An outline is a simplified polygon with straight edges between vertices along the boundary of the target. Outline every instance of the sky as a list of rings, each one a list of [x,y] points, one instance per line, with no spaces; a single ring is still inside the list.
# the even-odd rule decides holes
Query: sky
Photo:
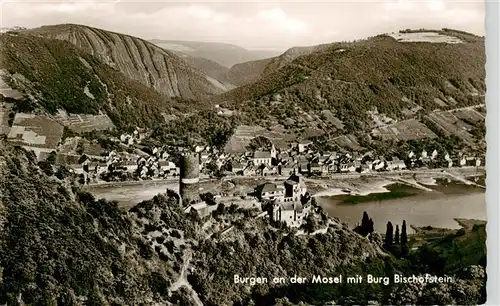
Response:
[[[157,0],[153,2],[121,0],[75,0],[49,1],[0,0],[0,23],[2,27],[22,26],[30,28],[45,25],[68,23],[82,24],[148,39],[163,39],[220,42],[230,43],[249,49],[263,49],[284,50],[290,47],[359,39],[409,28],[413,29],[422,28],[440,29],[444,27],[462,30],[484,36],[484,1],[435,0],[351,1],[325,1],[321,2],[303,1],[256,1],[238,2],[208,1],[202,2]]]

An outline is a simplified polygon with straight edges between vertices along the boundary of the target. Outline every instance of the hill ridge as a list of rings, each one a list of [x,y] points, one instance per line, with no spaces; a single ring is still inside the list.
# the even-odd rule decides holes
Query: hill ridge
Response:
[[[181,97],[187,99],[199,99],[226,91],[211,82],[204,73],[190,66],[174,53],[163,49],[141,38],[88,26],[75,24],[63,24],[46,26],[28,30],[25,32],[39,36],[68,41],[81,49],[102,59],[105,63],[121,72],[126,76],[154,89],[159,92],[170,97]]]

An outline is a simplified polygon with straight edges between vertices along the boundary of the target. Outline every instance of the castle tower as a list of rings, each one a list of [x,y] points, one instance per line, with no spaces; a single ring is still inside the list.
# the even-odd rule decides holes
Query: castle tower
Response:
[[[194,202],[199,202],[199,159],[198,154],[192,153],[186,153],[181,156],[180,171],[180,178],[179,193],[182,200],[183,205],[186,206]]]

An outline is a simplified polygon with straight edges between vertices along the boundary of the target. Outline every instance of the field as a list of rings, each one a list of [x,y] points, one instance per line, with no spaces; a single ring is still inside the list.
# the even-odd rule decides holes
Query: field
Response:
[[[23,97],[21,93],[17,90],[16,89],[12,89],[3,79],[4,75],[6,75],[7,74],[5,70],[1,69],[0,72],[0,95],[1,95],[8,98],[19,99]]]
[[[482,124],[485,120],[485,115],[473,109],[468,108],[470,109],[463,109],[451,112],[456,116],[456,117],[463,121],[472,123],[473,125],[477,125]]]
[[[63,126],[54,120],[46,116],[20,113],[16,113],[13,124],[8,136],[9,140],[19,142],[22,144],[30,146],[41,147],[55,149],[62,137],[63,133]]]
[[[227,144],[225,148],[226,152],[233,153],[242,153],[247,151],[246,147],[250,144],[251,140],[259,136],[265,137],[272,141],[273,144],[278,148],[285,148],[290,142],[297,141],[295,136],[286,134],[286,130],[281,126],[279,125],[266,129],[259,126],[255,126],[239,125]]]
[[[441,107],[446,107],[449,105],[446,102],[439,98],[434,98],[434,102]]]
[[[426,117],[440,132],[446,136],[454,135],[460,138],[466,142],[470,144],[474,144],[474,138],[469,132],[473,127],[472,125],[468,124],[456,117],[453,113],[444,111],[442,112],[434,112],[426,116]]]
[[[323,117],[324,115],[326,122],[338,129],[342,129],[344,128],[344,124],[341,121],[341,120],[334,116],[332,112],[329,110],[322,110],[321,113]]]
[[[334,142],[341,147],[346,148],[348,148],[354,151],[359,151],[363,149],[359,144],[355,136],[350,134],[346,135],[344,135],[333,139]]]
[[[71,130],[78,133],[82,133],[89,132],[94,130],[98,131],[109,130],[115,127],[110,118],[106,115],[98,115],[76,114],[67,114],[66,112],[60,111],[54,118],[62,124],[67,127]]]
[[[412,33],[395,33],[390,35],[395,39],[400,42],[420,42],[441,43],[448,43],[452,44],[463,43],[463,41],[456,37],[445,35],[435,32],[416,32]]]
[[[411,119],[403,121],[390,125],[372,130],[372,135],[380,137],[383,140],[404,140],[402,141],[411,140],[415,140],[427,138],[434,138],[438,136],[433,132],[426,126],[420,122],[415,119]]]

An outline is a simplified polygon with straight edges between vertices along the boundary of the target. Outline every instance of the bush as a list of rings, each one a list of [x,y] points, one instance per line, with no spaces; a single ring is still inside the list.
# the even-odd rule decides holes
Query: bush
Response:
[[[455,235],[457,237],[458,237],[462,236],[466,234],[466,230],[463,228],[462,228],[458,230],[457,231]]]

